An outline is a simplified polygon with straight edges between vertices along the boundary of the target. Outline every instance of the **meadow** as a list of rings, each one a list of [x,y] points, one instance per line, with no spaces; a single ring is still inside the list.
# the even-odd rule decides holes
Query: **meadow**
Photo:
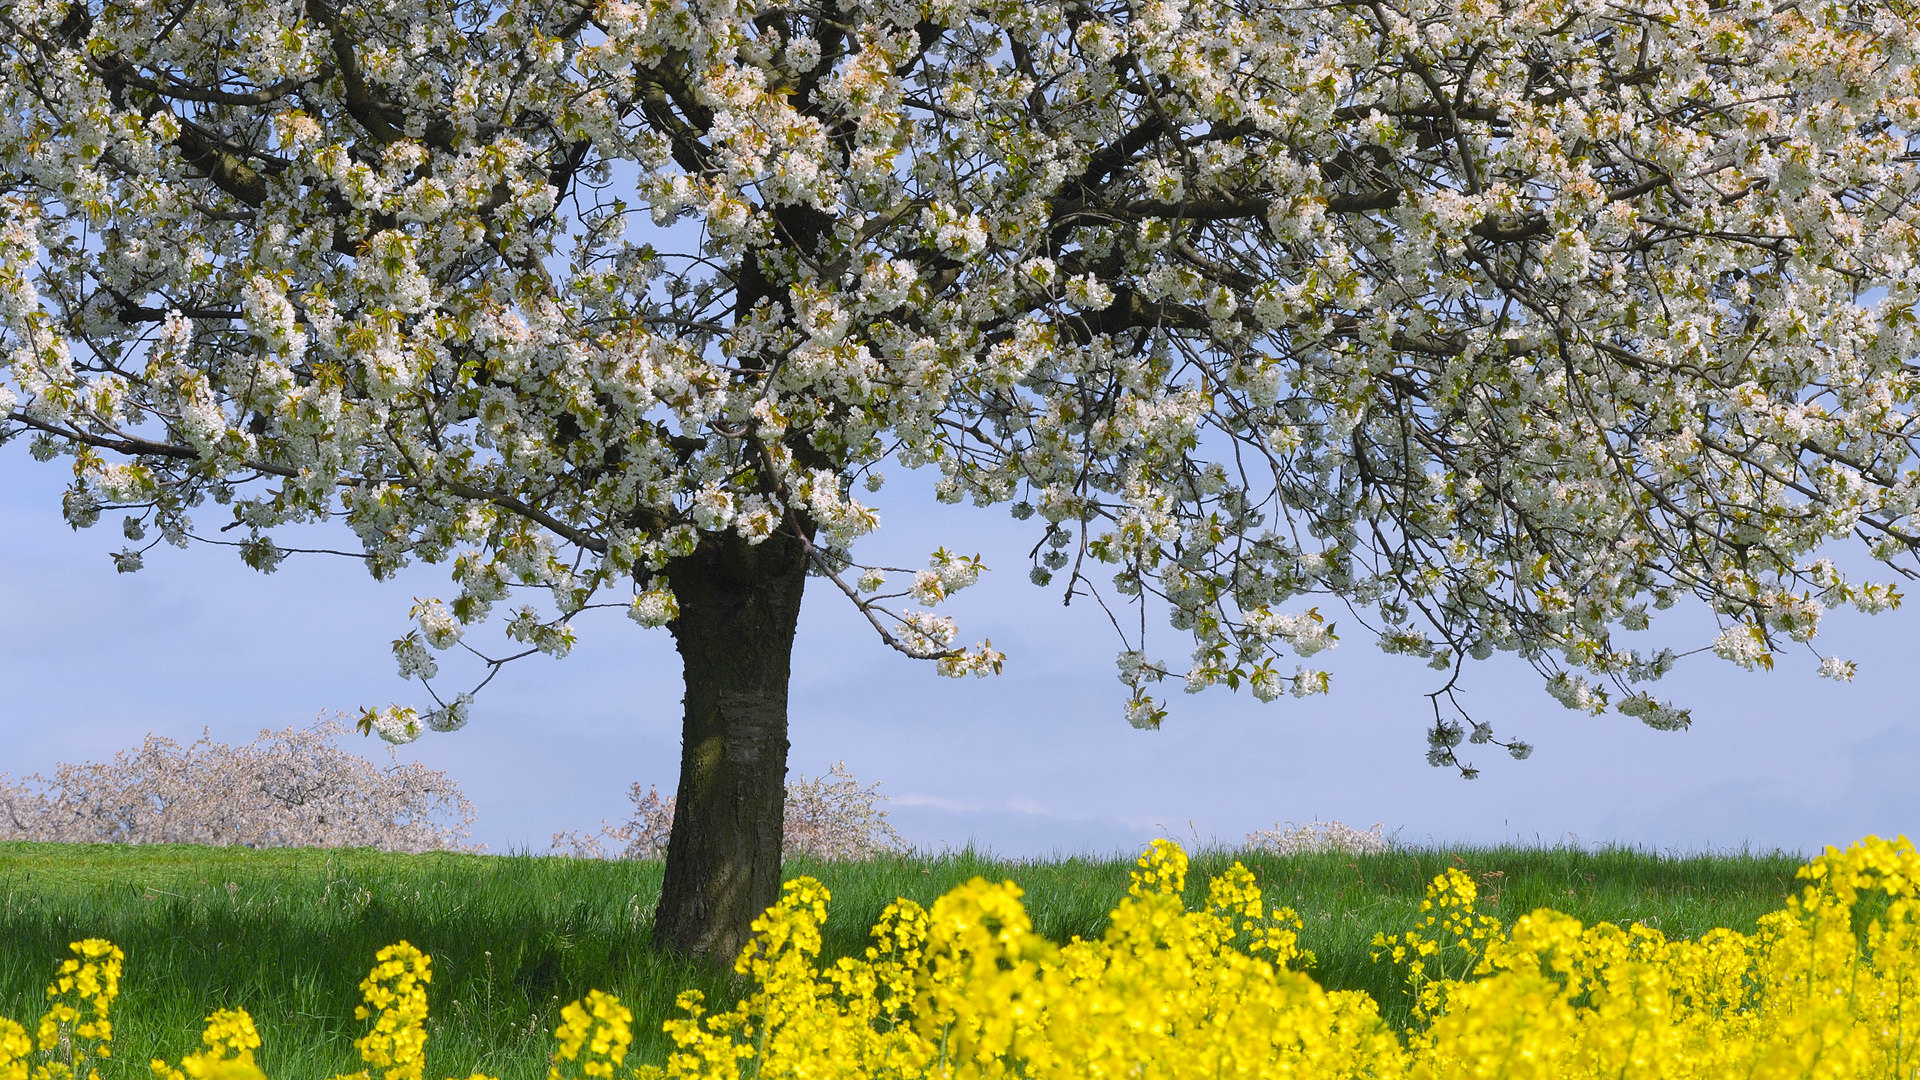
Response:
[[[359,983],[380,946],[407,939],[433,956],[427,1076],[465,1076],[477,1070],[504,1080],[541,1080],[560,1006],[596,988],[617,994],[633,1011],[634,1063],[661,1061],[671,1047],[660,1031],[680,989],[699,988],[717,1005],[739,998],[747,984],[729,973],[658,957],[646,945],[662,870],[659,862],[345,850],[4,843],[0,855],[0,1012],[30,1025],[44,1007],[46,980],[72,940],[105,936],[128,956],[115,1018],[115,1057],[102,1068],[102,1080],[147,1080],[147,1060],[195,1050],[202,1022],[215,1008],[240,1007],[252,1013],[264,1040],[259,1064],[274,1080],[317,1080],[361,1068],[351,1041],[366,1027],[353,1019]],[[1395,849],[1370,855],[1197,851],[1188,880],[1188,901],[1198,904],[1206,881],[1237,858],[1249,868],[1271,901],[1293,906],[1302,918],[1301,945],[1317,956],[1309,971],[1325,988],[1367,990],[1395,1025],[1405,1025],[1411,1008],[1402,973],[1369,957],[1374,934],[1410,928],[1428,881],[1451,866],[1469,874],[1480,888],[1479,910],[1506,922],[1543,906],[1592,922],[1644,923],[1675,939],[1693,939],[1717,926],[1748,932],[1793,891],[1801,857],[1790,855],[1665,856],[1642,851],[1506,848]],[[1126,889],[1133,856],[1011,862],[960,850],[938,855],[888,855],[849,863],[788,858],[785,876],[813,875],[834,894],[823,937],[826,958],[859,954],[881,909],[898,896],[925,903],[974,877],[1016,881],[1038,932],[1058,942],[1099,935]]]

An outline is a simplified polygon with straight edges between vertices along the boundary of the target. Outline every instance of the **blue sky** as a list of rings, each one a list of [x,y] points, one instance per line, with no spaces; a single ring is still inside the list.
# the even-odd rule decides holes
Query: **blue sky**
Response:
[[[1266,704],[1221,688],[1190,696],[1170,687],[1171,715],[1162,731],[1138,732],[1125,724],[1113,662],[1120,645],[1101,613],[1027,584],[1024,557],[1036,534],[998,509],[935,506],[908,477],[876,497],[885,523],[867,554],[918,566],[935,545],[982,555],[993,571],[951,604],[968,643],[986,635],[1009,656],[1001,677],[950,681],[885,649],[832,589],[809,589],[794,665],[791,768],[813,775],[841,758],[861,781],[882,781],[897,828],[917,846],[977,844],[1011,856],[1134,849],[1156,835],[1236,843],[1250,830],[1323,818],[1384,827],[1404,842],[1621,843],[1662,850],[1749,848],[1811,851],[1864,836],[1920,833],[1920,733],[1913,689],[1920,609],[1877,617],[1831,616],[1821,646],[1861,664],[1852,686],[1817,679],[1812,657],[1790,653],[1775,673],[1746,673],[1705,655],[1686,659],[1663,691],[1694,709],[1691,731],[1654,732],[1625,717],[1571,714],[1545,695],[1531,669],[1500,657],[1469,669],[1466,702],[1501,733],[1536,745],[1528,762],[1470,746],[1484,774],[1472,783],[1425,764],[1423,735],[1434,674],[1416,661],[1379,655],[1357,630],[1313,662],[1334,672],[1331,696]],[[188,741],[204,728],[229,741],[365,705],[419,701],[394,673],[387,642],[404,631],[413,597],[450,594],[443,567],[422,567],[380,584],[349,560],[294,558],[269,577],[247,570],[229,550],[156,548],[139,574],[117,575],[107,554],[120,546],[115,517],[76,534],[58,516],[65,462],[34,463],[19,442],[0,449],[0,669],[9,697],[0,773],[29,774],[65,761],[105,759],[152,731]],[[553,832],[626,817],[625,789],[635,780],[671,789],[677,771],[679,670],[669,637],[601,612],[567,660],[530,659],[509,667],[481,696],[465,731],[425,737],[400,752],[456,777],[479,810],[474,836],[494,850],[547,850]],[[1711,639],[1706,619],[1676,610],[1662,636],[1685,648]],[[1159,656],[1184,657],[1174,634],[1161,631]]]

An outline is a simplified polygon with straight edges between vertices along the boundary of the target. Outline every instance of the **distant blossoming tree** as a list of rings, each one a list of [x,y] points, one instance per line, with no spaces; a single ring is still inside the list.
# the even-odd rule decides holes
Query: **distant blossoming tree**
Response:
[[[1916,31],[1911,8],[1834,0],[977,0],[12,0],[0,8],[0,282],[5,432],[72,466],[68,521],[123,513],[128,571],[160,540],[229,542],[263,572],[283,559],[286,524],[343,519],[376,577],[414,560],[451,563],[452,599],[421,598],[396,652],[403,675],[433,679],[440,654],[490,617],[527,650],[565,654],[577,613],[610,602],[673,634],[686,671],[683,758],[655,936],[668,947],[728,957],[778,888],[790,646],[808,573],[847,596],[888,645],[956,676],[1001,664],[933,609],[982,570],[943,548],[920,570],[861,564],[883,462],[938,470],[937,495],[1035,518],[1034,581],[1141,613],[1119,659],[1135,725],[1161,723],[1154,683],[1247,685],[1261,699],[1326,690],[1327,675],[1292,664],[1334,641],[1315,596],[1340,605],[1389,651],[1425,657],[1441,674],[1429,751],[1437,765],[1493,732],[1444,706],[1464,658],[1519,653],[1568,707],[1681,727],[1687,714],[1643,690],[1675,654],[1633,651],[1621,634],[1690,593],[1722,620],[1714,651],[1747,668],[1812,637],[1828,606],[1891,607],[1892,587],[1843,574],[1821,549],[1852,534],[1888,564],[1920,547],[1915,461]],[[364,722],[391,740],[461,726],[470,698],[436,692],[431,710],[370,712]],[[1147,614],[1165,612],[1193,646],[1177,666],[1146,646]],[[208,497],[224,508],[218,534],[191,518]]]
[[[180,843],[266,847],[371,847],[393,851],[478,850],[466,842],[475,812],[451,777],[416,762],[403,765],[390,753],[386,768],[336,745],[348,729],[327,718],[309,728],[262,731],[253,744],[235,746],[204,736],[188,746],[150,734],[138,749],[117,753],[110,763],[61,764],[52,779],[36,776],[16,781],[0,774],[0,840],[76,843]]]
[[[862,785],[847,771],[844,762],[836,762],[825,775],[793,779],[786,784],[783,813],[783,855],[797,853],[824,860],[861,859],[909,850],[888,819],[888,812],[878,805],[888,799],[878,791],[880,784]],[[672,795],[663,799],[653,786],[644,791],[636,781],[628,792],[635,811],[625,824],[615,827],[603,822],[599,832],[564,831],[553,834],[552,849],[580,858],[658,859],[668,850],[676,801]]]

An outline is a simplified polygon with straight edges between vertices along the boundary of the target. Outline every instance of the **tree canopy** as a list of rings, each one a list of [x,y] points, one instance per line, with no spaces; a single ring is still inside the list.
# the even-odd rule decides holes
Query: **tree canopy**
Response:
[[[5,431],[74,466],[65,514],[76,527],[125,512],[127,570],[156,542],[227,541],[263,571],[284,557],[276,526],[342,519],[377,576],[415,560],[451,563],[452,599],[421,601],[397,652],[404,675],[428,677],[469,627],[495,617],[526,648],[565,653],[576,612],[609,602],[689,643],[688,603],[737,612],[768,582],[810,572],[837,586],[890,646],[956,674],[993,671],[1002,657],[935,612],[982,567],[943,548],[924,569],[865,566],[856,542],[878,525],[883,463],[938,469],[937,496],[1034,518],[1033,581],[1106,606],[1122,636],[1130,721],[1158,725],[1163,683],[1247,685],[1261,699],[1328,688],[1300,659],[1332,643],[1332,616],[1452,678],[1467,658],[1519,653],[1567,706],[1682,727],[1686,711],[1648,693],[1675,653],[1632,646],[1654,610],[1697,596],[1721,619],[1713,651],[1746,668],[1813,637],[1826,608],[1893,606],[1891,574],[1850,577],[1830,559],[1830,541],[1852,535],[1895,570],[1920,548],[1914,452],[1916,30],[1906,8],[1831,0],[1355,0],[487,0],[11,0],[0,12],[0,325],[5,335]],[[446,693],[430,711],[369,717],[389,739],[463,722],[467,698]],[[1493,732],[1436,706],[1430,759],[1465,769],[1455,747]],[[1146,640],[1163,613],[1191,647]],[[208,497],[225,506],[215,533],[193,519]],[[521,585],[552,598],[495,611]]]

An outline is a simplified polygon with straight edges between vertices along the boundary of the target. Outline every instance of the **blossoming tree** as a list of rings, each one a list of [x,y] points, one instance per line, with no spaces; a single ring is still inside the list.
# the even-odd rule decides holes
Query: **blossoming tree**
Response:
[[[440,652],[492,617],[528,649],[564,654],[577,612],[613,602],[673,634],[686,670],[683,761],[656,934],[672,947],[728,957],[777,891],[790,648],[808,575],[846,595],[887,645],[957,676],[1001,664],[934,609],[982,568],[943,550],[922,570],[861,564],[883,461],[938,470],[937,495],[1035,518],[1034,581],[1142,613],[1120,659],[1134,724],[1159,724],[1155,682],[1246,684],[1261,699],[1325,690],[1326,675],[1292,665],[1333,640],[1315,597],[1340,604],[1388,650],[1424,657],[1449,680],[1466,658],[1518,652],[1567,706],[1679,727],[1687,715],[1643,690],[1674,656],[1630,647],[1655,610],[1691,593],[1722,620],[1714,651],[1747,668],[1812,637],[1826,606],[1890,607],[1892,587],[1841,573],[1822,546],[1853,534],[1890,565],[1920,546],[1914,458],[1916,32],[1907,12],[1868,0],[1375,0],[1307,5],[1258,0],[12,0],[0,9],[0,294],[5,432],[73,468],[64,512],[75,527],[124,512],[127,570],[156,542],[200,539],[192,514],[212,497],[221,541],[270,572],[290,523],[343,519],[376,577],[416,560],[451,564],[452,599],[422,599],[396,652],[404,675],[432,679]],[[391,740],[463,723],[468,696],[436,693],[435,708],[367,716]],[[1448,709],[1441,689],[1430,742],[1436,765],[1492,731]],[[1191,658],[1172,665],[1145,648],[1149,610],[1192,638]],[[495,612],[519,588],[547,598]]]

